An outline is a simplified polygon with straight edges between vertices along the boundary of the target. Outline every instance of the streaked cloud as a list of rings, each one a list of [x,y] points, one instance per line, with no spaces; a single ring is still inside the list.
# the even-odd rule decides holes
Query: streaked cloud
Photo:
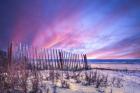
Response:
[[[8,42],[13,41],[27,43],[34,46],[41,48],[43,47],[48,48],[57,48],[80,53],[86,53],[89,58],[140,58],[140,47],[139,49],[140,41],[140,5],[139,7],[140,2],[137,0],[132,1],[132,0],[92,0],[29,0],[31,1],[25,0],[20,1],[16,0],[12,1],[4,0],[6,1],[1,1],[0,8],[1,13],[0,17],[1,21],[0,31],[0,45],[2,48],[6,48]]]

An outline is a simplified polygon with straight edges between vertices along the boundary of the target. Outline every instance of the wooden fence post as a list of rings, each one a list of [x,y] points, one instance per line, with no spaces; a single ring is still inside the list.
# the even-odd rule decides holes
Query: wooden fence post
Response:
[[[88,68],[87,58],[86,54],[83,55],[84,57],[85,69],[86,71]]]

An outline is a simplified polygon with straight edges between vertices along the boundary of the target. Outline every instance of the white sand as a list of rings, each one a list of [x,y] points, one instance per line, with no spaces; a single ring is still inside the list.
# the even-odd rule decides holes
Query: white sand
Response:
[[[92,68],[104,68],[117,69],[122,69],[135,70],[140,70],[140,64],[90,64]]]
[[[62,75],[62,71],[55,71],[61,74],[62,76],[61,75],[61,80],[59,80],[58,80],[53,83],[57,86],[56,89],[56,93],[140,93],[140,73],[138,72],[132,72],[118,71],[102,70],[101,70],[96,71],[102,75],[105,74],[103,75],[108,75],[108,78],[109,80],[114,77],[122,79],[121,84],[124,84],[122,85],[124,86],[119,88],[111,85],[106,87],[95,88],[95,86],[93,85],[85,86],[80,83],[76,83],[74,79],[69,79],[69,80],[64,78],[65,76],[64,72]],[[90,65],[94,68],[94,67],[104,68],[119,69],[127,69],[125,68],[132,70],[138,70],[140,69],[139,65],[125,64],[92,64]],[[45,86],[43,89],[43,87],[40,89],[44,92],[42,93],[46,93],[46,89],[49,88],[50,92],[48,93],[54,93],[53,90],[53,86],[54,86],[51,81],[48,81],[44,79],[42,79],[41,83],[40,81],[40,86],[43,86],[41,85]],[[61,86],[61,81],[62,80],[68,81],[66,82],[69,84],[69,88],[61,88],[62,84]],[[40,72],[39,72],[41,77],[42,76],[44,77],[48,76],[48,72],[46,71],[42,71]],[[80,75],[83,75],[84,73],[84,71],[82,71]],[[70,74],[71,76],[73,72],[69,72]],[[99,90],[102,91],[102,90],[105,92],[99,92]],[[88,72],[93,71],[91,70],[86,71]],[[81,81],[84,79],[80,78]],[[93,68],[93,70],[94,72],[95,70]],[[78,73],[77,71],[76,73]]]

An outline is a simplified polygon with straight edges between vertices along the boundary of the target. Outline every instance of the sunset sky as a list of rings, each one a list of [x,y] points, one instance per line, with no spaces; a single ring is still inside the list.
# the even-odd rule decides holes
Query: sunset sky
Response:
[[[43,47],[47,48],[51,48],[62,49],[78,53],[86,53],[88,56],[88,58],[110,59],[113,58],[140,58],[140,0],[0,0],[0,49],[7,49],[8,42],[12,41],[26,43],[33,46],[41,48]]]

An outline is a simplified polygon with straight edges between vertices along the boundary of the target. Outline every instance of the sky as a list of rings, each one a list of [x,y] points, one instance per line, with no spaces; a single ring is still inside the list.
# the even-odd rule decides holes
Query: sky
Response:
[[[87,53],[88,58],[105,59],[113,59],[140,58],[140,0],[0,0],[0,49],[6,49],[9,42],[13,41],[14,42],[21,42],[33,46],[40,48],[50,48],[61,49],[69,51],[76,53]]]

